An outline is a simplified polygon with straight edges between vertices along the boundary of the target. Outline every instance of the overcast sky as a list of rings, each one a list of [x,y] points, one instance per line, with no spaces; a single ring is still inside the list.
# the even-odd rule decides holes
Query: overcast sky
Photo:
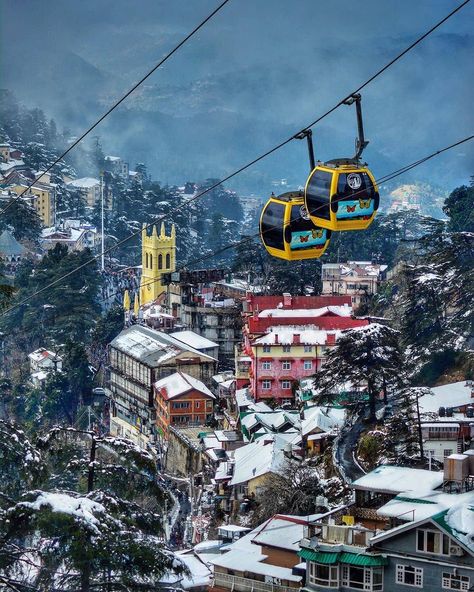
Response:
[[[222,75],[218,93],[204,94],[203,104],[186,103],[185,108],[203,130],[212,129],[212,141],[233,143],[239,148],[225,156],[208,154],[209,168],[215,167],[215,175],[223,175],[285,137],[288,129],[299,129],[336,102],[447,13],[460,3],[449,0],[352,1],[348,0],[233,0],[151,79],[142,93],[146,97],[149,91],[155,111],[172,114],[178,121],[183,117],[171,95],[160,98],[160,89],[170,85],[184,85]],[[219,3],[206,0],[1,0],[1,86],[14,90],[21,101],[40,106],[66,126],[70,119],[74,130],[86,125]],[[472,102],[473,88],[474,4],[465,8],[364,91],[364,110],[370,146],[367,152],[381,167],[401,164],[470,134],[474,128]],[[339,110],[322,124],[319,141],[316,128],[317,153],[324,158],[334,157],[336,151],[351,152],[355,131],[353,115],[348,108]],[[473,146],[464,148],[425,169],[425,177],[447,178],[448,183],[466,180],[473,171]],[[102,130],[112,150],[124,150],[127,142],[137,143],[144,127],[130,124],[119,138],[111,120]],[[215,111],[226,112],[246,120],[241,137],[236,137],[239,128],[232,122],[232,137],[217,137]],[[294,168],[294,147],[269,163],[281,177],[288,177]],[[243,87],[251,73],[252,85],[236,92],[231,83],[237,72],[243,72]],[[258,122],[258,137],[251,137],[252,121]],[[71,54],[84,60],[79,64],[71,62]],[[260,127],[265,120],[269,122],[263,134]],[[176,123],[177,135],[186,133]],[[179,143],[179,150],[186,151],[186,143]],[[191,145],[186,158],[194,158]],[[161,151],[168,144],[162,137]],[[218,151],[226,153],[226,145]]]

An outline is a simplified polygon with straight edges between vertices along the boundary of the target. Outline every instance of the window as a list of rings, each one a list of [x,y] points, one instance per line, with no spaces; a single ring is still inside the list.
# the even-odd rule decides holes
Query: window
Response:
[[[446,458],[453,454],[453,449],[445,449],[444,448],[443,453],[444,458]]]
[[[464,591],[468,591],[469,587],[470,577],[461,575],[455,575],[454,573],[444,572],[442,574],[442,586],[444,589]]]
[[[169,269],[170,269],[171,265],[170,254],[166,254],[166,260],[165,258],[166,264],[166,268]]]
[[[438,531],[432,530],[425,530],[419,529],[417,532],[417,550],[422,552],[436,554],[449,555],[449,537]]]
[[[282,370],[291,370],[291,361],[290,361],[284,360],[286,361],[282,361]]]
[[[153,256],[151,253],[149,256],[149,268],[152,269],[153,267]]]
[[[261,382],[261,386],[262,390],[270,390],[271,388],[271,381],[269,380],[264,380]]]
[[[304,363],[304,370],[312,370],[313,366],[313,364],[311,360],[305,360]]]
[[[283,346],[283,352],[288,353],[291,351],[291,345],[286,344],[284,345]]]
[[[313,562],[309,562],[309,581],[311,584],[335,588],[339,586],[338,579],[338,566],[326,565],[320,564]]]
[[[200,402],[198,401],[196,402],[195,403],[195,407],[196,409],[200,408]]]
[[[264,361],[262,364],[262,370],[271,370],[272,367],[272,363],[269,361]]]
[[[271,201],[265,208],[262,215],[261,224],[261,232],[265,239],[265,244],[271,248],[284,249],[283,234],[282,230],[285,212],[285,204],[277,204]]]
[[[293,399],[289,398],[285,398],[281,399],[281,404],[284,405],[291,405],[293,403]]]
[[[190,404],[189,402],[174,402],[173,405],[173,409],[184,409],[189,408]]]
[[[398,564],[396,567],[396,582],[402,584],[422,588],[423,586],[423,569],[407,565],[402,565]]]
[[[306,190],[306,203],[310,214],[317,211],[317,216],[330,221],[330,211],[329,206],[332,177],[332,173],[328,171],[322,171],[318,170],[310,176]]]
[[[271,350],[271,346],[266,344],[264,345],[263,346],[263,352],[265,353],[269,353]]]
[[[345,565],[341,567],[341,585],[352,589],[361,590],[372,591],[374,592],[383,590],[383,567],[368,567]]]
[[[291,389],[291,382],[288,380],[284,380],[279,384],[281,384],[281,388],[284,390],[288,390]]]
[[[160,269],[160,271],[163,267],[163,258],[162,254],[159,254],[158,259],[158,269]]]
[[[311,353],[313,350],[312,346],[310,345],[304,345],[304,352],[307,353]]]

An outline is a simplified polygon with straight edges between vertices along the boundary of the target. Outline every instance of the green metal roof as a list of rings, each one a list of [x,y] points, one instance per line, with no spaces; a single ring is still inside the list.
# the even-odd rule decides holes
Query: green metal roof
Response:
[[[356,554],[348,552],[342,552],[339,559],[340,563],[358,566],[384,566],[388,564],[388,559],[379,555],[372,555]]]
[[[384,566],[388,564],[388,558],[378,555],[359,554],[347,552],[328,552],[316,551],[304,548],[297,553],[301,558],[319,563],[320,564],[332,564],[341,563],[350,565],[374,567],[379,566]]]
[[[319,552],[304,548],[297,552],[299,556],[304,559],[314,561],[318,563],[325,564],[334,564],[338,562],[340,553],[323,552]]]
[[[407,496],[398,496],[398,494],[395,498],[396,500],[418,504],[436,504],[437,502],[432,501],[423,499],[406,497]]]

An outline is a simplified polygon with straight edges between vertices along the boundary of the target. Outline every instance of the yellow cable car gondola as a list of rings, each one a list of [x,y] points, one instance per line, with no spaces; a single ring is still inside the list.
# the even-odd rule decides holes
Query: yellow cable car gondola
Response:
[[[379,196],[375,179],[368,168],[351,160],[336,160],[318,164],[310,174],[305,187],[305,204],[311,219],[316,225],[335,231],[356,230],[366,230],[373,220],[379,205]]]
[[[350,105],[356,103],[358,130],[358,137],[356,141],[356,153],[354,157],[333,160],[315,165],[311,137],[311,130],[305,130],[295,137],[300,138],[307,137],[312,169],[305,186],[305,206],[314,225],[335,231],[358,230],[366,230],[373,220],[379,205],[379,194],[375,180],[367,165],[360,162],[360,158],[364,149],[368,143],[364,137],[361,107],[361,94],[354,94],[343,103]]]
[[[304,196],[301,191],[285,193],[279,196],[272,195],[262,210],[260,221],[260,237],[268,253],[275,257],[287,260],[298,260],[318,258],[324,253],[330,242],[331,231],[326,229],[315,226],[309,218],[304,203]]]

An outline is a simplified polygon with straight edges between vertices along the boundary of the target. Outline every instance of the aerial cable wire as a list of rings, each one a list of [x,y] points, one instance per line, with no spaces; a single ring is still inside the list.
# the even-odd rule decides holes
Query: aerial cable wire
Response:
[[[383,176],[376,180],[377,185],[388,182],[393,179],[417,167],[431,159],[445,152],[474,139],[474,134],[455,143],[434,152],[418,160],[404,166]],[[228,244],[212,252],[195,259],[187,261],[178,267],[175,272],[181,271],[193,266],[197,263],[208,260],[224,252],[245,244],[260,236],[260,231],[251,235],[248,235],[239,241]],[[138,287],[145,287],[153,284],[163,279],[159,277],[142,284]],[[17,307],[21,305],[30,298],[26,299],[0,314],[0,317]],[[123,294],[123,289],[108,295],[107,300]],[[264,233],[280,228],[278,225],[267,229]],[[363,193],[365,189],[354,192],[353,196]],[[314,212],[326,206],[319,206],[312,211]],[[32,297],[41,292],[43,289],[32,295]]]
[[[391,60],[376,72],[356,89],[348,94],[335,105],[299,131],[248,163],[244,165],[215,184],[202,193],[193,197],[196,199],[239,174],[280,149],[292,141],[299,134],[313,127],[336,110],[350,98],[368,85],[415,47],[464,7],[471,0],[464,1]],[[50,170],[102,121],[157,69],[183,45],[230,0],[224,0],[220,5],[156,65],[99,119],[70,146],[67,150],[42,172],[44,174]],[[19,195],[0,211],[0,216],[8,209],[38,181],[40,175]],[[162,221],[158,219],[151,223],[147,227]],[[138,232],[130,235],[129,239],[137,236]],[[121,244],[118,243],[115,248]]]
[[[4,208],[0,211],[0,215],[9,209],[13,203],[20,198],[37,183],[42,176],[53,168],[57,164],[103,121],[109,115],[120,105],[144,82],[170,58],[227,4],[231,0],[223,0],[220,4],[170,51],[137,82],[118,100],[76,140],[50,165],[32,182],[13,200]]]
[[[465,143],[474,139],[474,134],[436,151],[426,156],[400,168],[376,180],[376,184],[388,182],[393,179],[439,155]],[[4,316],[13,310],[21,306],[33,298],[48,290],[98,259],[100,255],[100,253],[84,263],[28,296],[18,303],[15,304],[5,310],[0,312],[0,318]],[[220,253],[236,247],[241,244],[244,244],[260,234],[259,232],[247,237],[236,243],[232,243],[198,259],[187,263],[185,265],[193,265],[198,262],[211,258]],[[105,253],[109,252],[118,245],[129,240],[130,237],[127,238],[106,250]],[[364,192],[360,190],[353,195]],[[313,211],[315,211],[324,206],[320,206]],[[269,228],[268,231],[272,230],[274,228]],[[195,198],[191,198],[186,203]],[[148,227],[143,227],[141,231]],[[159,280],[153,280],[152,283]]]
[[[463,2],[390,61],[356,89],[343,98],[332,108],[320,116],[300,131],[304,131],[318,123],[338,108],[351,96],[368,85],[428,36],[471,1],[465,0]],[[198,199],[278,150],[295,139],[296,133],[289,138],[278,144],[269,150],[194,196],[173,210],[173,213],[180,211]],[[169,218],[170,213],[153,220],[137,231],[108,248],[104,250],[104,255],[114,250],[151,227]],[[55,285],[100,258],[100,253],[84,263],[21,302],[14,306],[15,308],[33,297]],[[195,32],[230,0],[226,0],[192,32],[187,36],[186,40]],[[0,215],[15,202],[11,201],[4,210],[0,211]],[[14,308],[9,308],[0,315],[6,314]],[[72,149],[84,135],[72,146],[68,150]],[[107,116],[107,112],[100,121]],[[153,71],[160,66],[156,65]],[[47,170],[52,169],[53,164]],[[173,52],[179,47],[177,45]],[[186,41],[182,40],[181,45]],[[130,94],[131,90],[126,96]],[[24,192],[18,198],[22,196]]]

